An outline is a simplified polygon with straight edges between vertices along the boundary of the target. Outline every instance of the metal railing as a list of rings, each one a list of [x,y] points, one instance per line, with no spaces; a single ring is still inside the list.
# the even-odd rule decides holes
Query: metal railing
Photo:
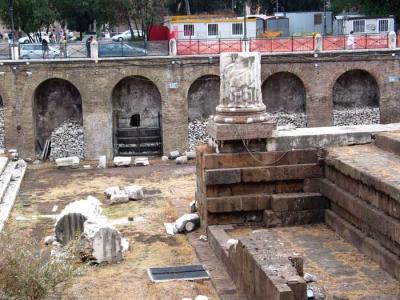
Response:
[[[221,39],[177,40],[176,45],[177,55],[209,55],[218,54],[226,52],[240,52],[246,49],[254,52],[267,53],[314,52],[316,48],[316,41],[314,37],[310,36],[303,37],[256,38],[251,38],[247,40],[239,39]],[[101,40],[98,44],[98,57],[102,58],[107,57],[130,57],[153,56],[168,56],[170,52],[169,45],[169,41],[124,41],[118,42]],[[70,42],[65,44],[56,43],[48,44],[48,50],[43,49],[42,45],[37,43],[19,44],[19,57],[22,59],[60,59],[93,57],[90,46],[83,42]],[[326,51],[354,50],[367,49],[389,49],[389,38],[388,34],[375,34],[369,35],[325,36],[321,38],[322,46],[319,50]],[[10,45],[7,43],[0,43],[0,60],[7,60],[11,59]],[[397,36],[397,48],[400,48],[400,35]]]

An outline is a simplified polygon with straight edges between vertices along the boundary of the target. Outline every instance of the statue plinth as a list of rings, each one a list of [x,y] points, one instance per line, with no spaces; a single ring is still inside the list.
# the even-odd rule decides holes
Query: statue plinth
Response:
[[[223,53],[220,57],[221,89],[220,94],[220,102],[216,109],[216,115],[211,117],[208,123],[208,133],[211,138],[211,143],[220,150],[228,142],[232,144],[245,146],[250,144],[255,145],[258,151],[264,151],[263,147],[266,146],[266,139],[271,136],[276,127],[276,122],[272,120],[266,112],[266,108],[262,101],[261,86],[261,57],[259,53]],[[242,147],[233,147],[240,150]]]

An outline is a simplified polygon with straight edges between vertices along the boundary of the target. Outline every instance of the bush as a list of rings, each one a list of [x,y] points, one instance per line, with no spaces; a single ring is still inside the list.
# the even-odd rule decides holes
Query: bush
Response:
[[[2,233],[0,240],[0,299],[41,299],[48,295],[61,285],[66,283],[74,276],[78,274],[78,265],[75,253],[75,248],[74,243],[67,247],[61,248],[57,256],[51,256],[47,249],[42,250],[40,242],[21,238],[18,234]]]

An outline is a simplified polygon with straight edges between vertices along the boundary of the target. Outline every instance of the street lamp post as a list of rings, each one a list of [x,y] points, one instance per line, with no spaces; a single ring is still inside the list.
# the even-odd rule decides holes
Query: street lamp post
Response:
[[[327,15],[327,10],[326,12],[327,6],[326,8],[327,4],[327,2],[328,1],[324,0],[324,24],[323,23],[324,29],[324,35],[328,34],[327,33],[327,21],[326,23]]]
[[[11,23],[11,37],[12,41],[11,45],[14,46],[15,34],[14,17],[14,2],[13,0],[9,0],[9,11]]]

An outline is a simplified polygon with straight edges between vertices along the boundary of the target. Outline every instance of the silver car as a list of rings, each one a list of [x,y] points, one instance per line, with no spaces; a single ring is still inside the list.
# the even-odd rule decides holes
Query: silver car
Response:
[[[23,59],[42,59],[44,54],[42,49],[42,45],[40,44],[23,44],[21,45],[20,46],[20,58]],[[54,59],[56,58],[60,58],[60,51],[51,46],[49,46],[48,55],[46,55],[46,58],[50,58]]]

